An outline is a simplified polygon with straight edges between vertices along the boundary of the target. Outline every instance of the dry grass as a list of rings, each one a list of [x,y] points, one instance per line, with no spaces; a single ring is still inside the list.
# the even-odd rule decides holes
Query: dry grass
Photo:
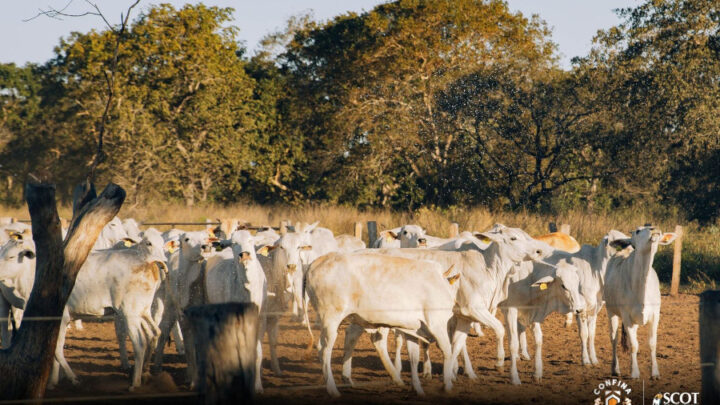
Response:
[[[197,222],[214,221],[219,218],[237,218],[255,225],[277,226],[283,220],[310,222],[317,221],[337,234],[353,234],[355,222],[377,221],[378,231],[412,223],[423,226],[429,234],[442,237],[449,237],[450,223],[457,222],[461,231],[466,230],[476,231],[488,229],[495,223],[501,223],[511,226],[521,227],[533,235],[547,234],[549,222],[570,225],[572,235],[581,243],[596,244],[611,228],[626,232],[646,223],[651,223],[666,231],[673,231],[679,220],[670,216],[660,217],[642,209],[627,210],[601,214],[572,211],[556,216],[543,215],[527,212],[491,212],[483,208],[462,209],[458,208],[446,209],[422,208],[413,212],[396,212],[388,210],[375,210],[361,211],[351,207],[324,205],[307,205],[302,207],[280,206],[266,206],[239,204],[228,206],[210,205],[191,207],[175,204],[150,204],[142,207],[123,208],[120,217],[132,217],[143,222]],[[700,227],[696,224],[685,224],[682,281],[685,291],[699,291],[716,285],[716,281],[720,281],[720,226]],[[668,283],[671,273],[672,249],[664,246],[657,255],[655,266],[662,281]],[[0,217],[10,216],[22,219],[29,218],[26,208],[16,208],[0,207]],[[59,209],[61,217],[67,218],[71,217],[71,207],[64,206]],[[200,226],[181,226],[185,229],[202,228]],[[170,226],[156,226],[163,231]]]

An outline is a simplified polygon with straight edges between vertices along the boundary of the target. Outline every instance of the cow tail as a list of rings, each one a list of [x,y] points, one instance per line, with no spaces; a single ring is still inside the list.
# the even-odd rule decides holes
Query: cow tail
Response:
[[[622,323],[621,321],[620,325],[621,331],[621,345],[623,352],[629,352],[630,349],[628,340],[627,335],[626,329]]]

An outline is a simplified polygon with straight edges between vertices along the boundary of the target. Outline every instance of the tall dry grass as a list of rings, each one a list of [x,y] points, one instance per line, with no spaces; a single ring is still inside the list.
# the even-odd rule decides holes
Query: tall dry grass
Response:
[[[449,236],[451,222],[457,222],[461,230],[479,231],[489,229],[495,222],[522,228],[532,235],[547,234],[549,222],[570,225],[572,235],[581,243],[596,244],[611,228],[627,232],[648,222],[658,226],[664,231],[673,231],[677,224],[684,224],[682,281],[692,292],[715,286],[720,279],[720,229],[717,225],[700,227],[696,224],[687,224],[669,215],[657,215],[649,210],[637,209],[620,210],[607,213],[590,213],[579,211],[571,211],[556,216],[525,212],[491,212],[483,208],[456,208],[448,209],[422,208],[416,211],[397,212],[388,210],[369,210],[363,211],[350,207],[328,205],[284,206],[264,206],[245,204],[237,204],[228,206],[210,205],[188,207],[178,204],[159,203],[133,207],[124,207],[119,215],[123,218],[131,217],[144,222],[197,222],[214,221],[220,218],[238,218],[257,226],[278,226],[281,220],[312,222],[317,221],[337,234],[350,234],[354,232],[356,222],[377,221],[378,231],[412,223],[423,226],[429,234],[442,237]],[[669,282],[672,264],[672,247],[662,247],[658,253],[654,266],[662,282]],[[0,207],[0,217],[10,216],[22,219],[30,218],[25,208]],[[61,217],[70,218],[72,209],[68,206],[59,207]],[[184,229],[199,229],[203,225],[193,226],[178,226]],[[155,226],[163,231],[171,226]],[[367,241],[367,234],[365,229],[363,238]]]

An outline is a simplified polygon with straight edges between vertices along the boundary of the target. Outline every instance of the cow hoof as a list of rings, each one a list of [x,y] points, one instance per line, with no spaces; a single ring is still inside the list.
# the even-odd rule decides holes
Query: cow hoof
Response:
[[[521,356],[521,360],[527,361],[531,360],[531,356],[530,358],[529,354],[522,354]]]
[[[78,386],[80,383],[81,382],[77,379],[71,379],[71,384],[74,386]]]
[[[511,384],[516,385],[521,385],[521,381],[520,381],[519,377],[515,377],[511,378]]]
[[[504,369],[504,365],[502,364],[496,364],[495,369],[500,372],[502,372]]]
[[[331,397],[335,398],[339,398],[340,396],[340,392],[336,389],[328,389],[328,392]]]
[[[651,380],[658,380],[660,379],[660,375],[658,373],[657,375],[653,375],[651,376]]]
[[[349,377],[343,376],[341,377],[344,385],[345,384],[352,386],[350,387],[354,387],[354,383],[352,379]]]
[[[533,378],[534,382],[539,383],[542,381],[542,376],[538,376],[534,375]]]

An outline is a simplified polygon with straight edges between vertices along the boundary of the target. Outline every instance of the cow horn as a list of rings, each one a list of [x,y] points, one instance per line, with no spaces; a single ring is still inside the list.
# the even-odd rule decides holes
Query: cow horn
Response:
[[[448,269],[447,271],[443,273],[443,277],[447,278],[448,277],[449,277],[451,273],[453,268],[454,268],[454,264],[452,264]]]

